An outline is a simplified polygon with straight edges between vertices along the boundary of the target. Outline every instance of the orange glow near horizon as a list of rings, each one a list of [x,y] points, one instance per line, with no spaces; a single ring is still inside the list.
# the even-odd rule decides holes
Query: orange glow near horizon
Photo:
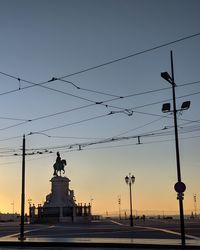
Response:
[[[108,175],[104,176],[104,170],[100,171],[97,178],[93,178],[91,173],[89,176],[85,175],[77,174],[75,169],[69,167],[65,172],[71,176],[70,189],[73,189],[75,193],[76,203],[90,203],[92,198],[92,212],[95,214],[102,214],[117,215],[119,212],[118,197],[121,196],[121,210],[122,214],[129,213],[129,189],[124,180],[126,174],[132,171],[126,171],[124,176],[115,174],[110,178],[109,170],[107,169]],[[162,179],[158,179],[148,188],[148,182],[144,180],[149,178],[149,174],[137,173],[135,182],[132,186],[133,204],[133,213],[150,215],[155,214],[178,214],[178,202],[176,199],[176,194],[173,188],[173,182],[168,180],[164,174]],[[11,176],[6,167],[2,173],[3,178],[0,184],[1,190],[5,190],[0,197],[0,213],[12,213],[13,209],[12,204],[14,200],[14,211],[20,214],[21,206],[21,180],[20,178],[21,170],[19,166]],[[38,175],[37,171],[33,174],[32,170],[26,174],[26,199],[25,197],[26,214],[28,210],[30,199],[32,204],[43,204],[46,198],[46,195],[50,193],[51,189],[51,185],[50,181],[52,174],[52,169],[49,168],[46,174],[42,172]],[[194,208],[193,195],[189,187],[185,193],[184,206],[185,214],[191,214]],[[34,180],[38,180],[36,185]],[[27,173],[28,171],[28,164],[27,162]],[[160,187],[158,190],[156,186]],[[142,178],[144,182],[141,182]],[[10,183],[14,183],[11,186]],[[163,184],[164,188],[161,188]]]

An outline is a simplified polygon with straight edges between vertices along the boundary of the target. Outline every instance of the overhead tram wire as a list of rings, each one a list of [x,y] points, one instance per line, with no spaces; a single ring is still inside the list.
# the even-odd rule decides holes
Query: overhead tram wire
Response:
[[[3,117],[0,117],[1,120],[7,120],[18,121],[22,121],[26,122],[30,121],[30,120],[19,118]]]
[[[0,131],[2,131],[12,128],[20,126],[32,121],[33,120],[29,120],[15,124],[11,125],[1,128],[0,127]]]
[[[61,111],[54,113],[46,115],[45,115],[38,117],[32,119],[32,121],[36,121],[47,118],[52,117],[66,113],[67,113],[79,110],[90,107],[94,106],[94,104],[88,104],[90,105],[85,105],[78,107],[62,111]]]
[[[84,137],[70,136],[64,136],[52,135],[48,137],[52,138],[65,139],[75,139],[84,140],[89,139],[93,140],[100,139],[104,139],[106,138],[94,137]]]
[[[20,90],[36,86],[39,86],[54,91],[70,96],[87,101],[91,102],[95,105],[96,104],[98,105],[109,106],[104,104],[106,103],[120,99],[122,99],[141,95],[146,94],[152,93],[169,89],[169,87],[152,90],[147,91],[139,93],[130,94],[125,96],[119,96],[113,95],[106,93],[98,91],[91,90],[83,88],[81,88],[72,82],[70,81],[63,80],[59,78],[54,78],[54,77],[50,80],[46,81],[42,83],[37,84],[30,81],[25,80],[21,78],[19,78],[3,72],[0,72],[0,74],[2,74],[12,78],[18,80],[31,84],[31,86],[21,87]],[[102,101],[96,101],[86,98],[79,96],[66,92],[52,88],[45,86],[42,85],[52,81],[56,81],[57,80],[61,80],[63,81],[71,84],[78,89],[82,89],[84,90],[102,94],[112,96],[116,98]],[[177,86],[185,86],[187,85],[199,83],[200,81],[196,81],[196,82],[182,84]],[[0,95],[2,95],[10,93],[17,91],[19,91],[19,89],[15,90],[9,91],[8,92],[0,93]],[[192,94],[200,94],[198,93],[200,92]],[[187,96],[186,94],[184,97]]]
[[[43,119],[65,113],[88,107],[95,105],[100,105],[97,103],[92,103],[94,104],[87,105],[80,107],[74,108],[70,110],[58,112],[53,114],[46,115],[39,117],[27,120],[23,122],[12,125],[6,127],[0,128],[0,131],[6,130],[11,128],[26,124],[26,123],[31,122],[38,120]],[[171,101],[171,97],[170,99],[163,100],[138,106],[131,108],[126,109],[128,108],[119,107],[111,105],[104,105],[107,107],[115,108],[124,111],[129,110],[135,112],[135,113],[139,113],[139,111],[136,111],[134,110],[146,107],[147,107],[165,102]],[[200,94],[200,92],[196,92],[177,97],[177,99],[194,95]],[[65,125],[63,125],[50,129],[45,130],[43,131],[53,130],[57,128],[65,127]],[[149,115],[151,115],[163,117],[165,116],[154,114],[146,113],[146,114]],[[186,119],[180,119],[179,117],[179,120],[191,122],[193,121]],[[85,120],[80,121],[73,123],[76,124],[86,121]],[[90,119],[92,120],[96,118],[94,117]],[[102,116],[107,116],[108,114],[104,115]],[[143,112],[144,114],[146,112]],[[86,119],[87,122],[88,119]],[[142,113],[141,111],[140,113]],[[7,140],[6,138],[5,140]]]
[[[24,89],[36,86],[39,86],[44,87],[57,92],[71,96],[77,98],[87,101],[91,102],[95,105],[102,105],[106,107],[109,105],[105,104],[103,103],[106,103],[117,100],[118,99],[127,98],[125,97],[117,97],[110,99],[102,101],[95,101],[85,98],[62,91],[54,89],[55,88],[50,88],[46,86],[42,86],[41,84],[32,83],[32,82],[21,79],[21,81],[23,81],[34,85],[23,87],[21,87],[21,90]],[[159,91],[157,90],[150,91],[146,91],[141,93],[138,93],[131,95],[126,96],[128,97],[150,93]],[[0,72],[0,74],[2,73],[6,75],[18,80],[19,78],[10,75],[2,72]],[[10,91],[8,92],[0,93],[0,95],[2,95],[13,92],[15,91]],[[43,83],[46,83],[51,81],[47,81]],[[124,109],[122,108],[117,108],[120,109]],[[17,91],[19,91],[18,88]],[[163,88],[166,89],[168,88]],[[113,107],[112,105],[111,107]]]
[[[64,111],[52,114],[39,117],[31,120],[31,121],[35,121],[41,119],[42,119],[53,116],[63,113],[70,112],[70,111],[74,111],[74,109],[72,109],[70,110]],[[128,133],[129,132],[140,128],[148,125],[157,121],[161,119],[166,118],[166,116],[164,116],[160,117],[160,118],[150,122],[144,125],[138,127],[134,129],[129,130],[118,135],[115,136],[117,136]],[[99,138],[85,138],[75,137],[59,136],[50,136],[48,137],[55,138],[65,138],[86,139],[101,139]],[[15,136],[11,137],[2,139],[0,139],[0,141],[5,141],[15,139],[21,138],[21,136]],[[84,106],[82,107],[80,107],[75,110],[80,109],[86,107]],[[143,112],[138,112],[138,113],[142,113]],[[148,115],[152,115],[154,114],[150,114]],[[170,114],[166,115],[169,116],[169,115]],[[38,133],[40,132],[35,132]],[[6,129],[5,127],[4,129]],[[137,113],[136,111],[135,112]]]
[[[179,123],[180,133],[182,133],[182,129],[184,131],[186,130],[188,132],[193,132],[200,131],[200,125],[186,126],[184,128],[181,126],[186,125],[193,123],[200,123],[200,120],[195,120],[197,121],[191,121],[186,123],[180,124]],[[113,137],[117,137],[131,132],[142,128],[149,125],[153,123],[162,120],[160,119],[168,118],[166,117],[170,115],[169,113],[167,116],[163,117],[157,119],[140,126],[137,127],[126,131],[119,134],[113,136]],[[149,132],[150,133],[154,133],[160,131],[162,131],[166,129],[171,129],[169,128],[163,127],[165,128]],[[140,136],[142,137],[143,135],[141,134]],[[173,129],[173,126],[170,127]],[[165,134],[166,136],[166,133]]]
[[[136,143],[133,143],[129,144],[118,145],[108,146],[95,147],[89,148],[82,148],[81,151],[90,150],[96,150],[116,148],[134,146],[138,146],[138,144]],[[40,159],[52,157],[53,156],[49,156],[51,155],[46,152],[42,153],[47,155],[41,157],[37,154],[30,155],[28,156],[38,157],[32,159],[28,158],[27,161],[31,161],[40,160]],[[160,140],[148,142],[143,142],[139,145],[147,145],[157,143],[159,143],[173,141],[173,139],[167,139],[163,140]],[[65,153],[68,153],[80,151],[78,148],[73,148],[75,149],[70,149],[64,150],[61,152]],[[195,139],[200,137],[200,135],[196,135],[198,136],[183,137],[185,138],[180,137],[180,141],[181,140]],[[13,164],[20,163],[20,159],[19,161],[7,163],[8,162],[2,163],[0,163],[0,166],[5,165],[10,165],[10,163]],[[20,153],[19,155],[9,155],[9,157],[21,157]],[[6,155],[2,157],[8,157],[8,155]],[[56,149],[55,153],[57,151]],[[53,151],[52,153],[54,153]]]
[[[169,136],[173,136],[173,131],[170,130],[173,129],[173,126],[172,126],[168,128],[164,128],[151,131],[144,133],[137,134],[135,135],[122,137],[116,136],[106,138],[96,141],[82,143],[78,143],[65,145],[54,146],[32,149],[29,150],[35,150],[54,149],[60,149],[68,147],[71,148],[76,147],[79,145],[82,147],[105,143],[121,141],[122,140],[134,139],[135,138],[142,137],[140,138],[147,137],[156,137]],[[189,126],[187,127],[182,127],[180,130],[180,134],[182,134],[200,131],[200,126]]]
[[[59,129],[65,127],[66,127],[78,124],[85,122],[92,121],[90,120],[94,120],[105,117],[115,114],[114,112],[110,112],[110,113],[105,114],[97,116],[96,116],[89,118],[74,122],[65,124],[62,125],[49,128],[39,131],[36,131],[36,133],[41,133],[54,130]],[[168,116],[153,114],[144,113],[147,114],[153,116],[158,116],[164,118]],[[137,112],[139,113],[143,113],[144,112]],[[37,120],[39,119],[38,117]],[[34,121],[33,119],[32,121]],[[46,119],[46,116],[45,117]]]
[[[137,56],[143,54],[168,46],[182,41],[190,39],[196,37],[200,36],[200,33],[196,33],[194,34],[177,39],[170,42],[165,43],[160,45],[155,46],[151,48],[140,51],[129,55],[112,60],[106,62],[95,66],[84,69],[81,70],[64,76],[57,78],[58,79],[63,79],[72,76],[87,72],[92,70],[107,66],[108,65],[121,61]]]
[[[89,121],[105,117],[110,115],[112,114],[108,113],[106,114],[105,114],[89,118],[83,120],[70,123],[69,123],[62,125],[46,129],[39,131],[41,133],[54,130],[57,129],[59,129],[65,127],[74,125]]]
[[[143,138],[144,137],[154,137],[171,136],[173,135],[173,131],[166,131],[166,133],[163,129],[159,129],[157,130],[156,130],[148,132],[141,134],[123,137],[118,137],[106,138],[101,140],[89,142],[82,143],[78,143],[66,145],[54,146],[41,148],[33,149],[29,149],[29,151],[32,150],[44,150],[46,151],[42,152],[41,153],[41,154],[45,153],[49,153],[51,152],[47,151],[45,149],[58,149],[67,148],[65,147],[71,148],[81,146],[82,149],[88,146],[113,142],[116,142],[124,140],[134,139],[139,137]],[[180,134],[182,134],[194,132],[199,132],[200,130],[200,126],[196,127],[192,126],[183,128],[180,129]],[[16,152],[16,150],[10,149],[11,152]],[[8,148],[3,149],[6,150],[8,150]],[[30,153],[29,155],[35,155]],[[17,156],[20,154],[14,154]],[[5,154],[5,150],[3,153]],[[0,155],[1,157],[3,156],[1,155]]]
[[[130,108],[129,109],[134,111],[134,109],[137,109],[150,106],[158,104],[165,102],[171,101],[172,99],[173,98],[168,98],[170,99],[167,99],[155,102],[149,103],[142,105]],[[200,91],[199,91],[197,92],[196,92],[180,96],[177,96],[176,99],[180,99],[186,97],[200,94]],[[111,107],[113,106],[111,105],[110,105]]]
[[[20,138],[21,140],[22,136],[14,136],[12,137],[11,137],[0,139],[0,141],[6,141],[15,139],[19,139]]]
[[[53,116],[59,115],[64,113],[74,111],[79,109],[86,108],[92,106],[101,104],[107,107],[115,108],[121,110],[132,110],[136,113],[135,109],[143,108],[144,107],[157,104],[162,103],[166,101],[170,101],[171,99],[164,100],[148,104],[140,105],[142,106],[137,106],[133,108],[128,108],[130,109],[115,106],[111,105],[105,104],[104,103],[112,101],[118,99],[131,97],[156,92],[168,89],[170,88],[164,88],[162,89],[151,90],[139,93],[136,93],[122,97],[117,97],[113,99],[107,100],[100,102],[92,101],[88,99],[84,98],[85,99],[88,101],[90,101],[94,103],[92,104],[83,106],[69,110],[65,111],[58,112],[53,114],[47,115],[42,116],[37,118],[26,120],[24,120],[24,122],[13,125],[6,127],[0,129],[0,131],[4,130],[18,126],[25,124],[25,123],[34,121],[46,118]],[[200,92],[197,92],[193,93],[185,95],[176,98],[181,98],[189,96],[194,95],[200,94]],[[190,84],[190,83],[185,83],[187,84],[177,85],[180,86],[185,86]],[[200,81],[196,81],[191,83],[192,84],[199,83]],[[82,97],[79,97],[75,95],[72,96],[80,98],[82,99]],[[63,93],[71,95],[71,94],[63,92]],[[18,120],[23,120],[21,119],[15,119]],[[188,119],[187,121],[189,121]]]
[[[93,104],[89,105],[87,105],[71,109],[65,111],[57,112],[52,114],[46,115],[31,119],[32,120],[28,120],[24,122],[19,123],[12,125],[6,127],[0,128],[0,131],[6,130],[11,128],[26,124],[28,122],[32,122],[47,118],[59,115],[60,114],[61,114],[73,111],[82,109],[83,108],[93,106]],[[77,122],[74,122],[74,124],[82,123],[83,122],[88,120],[89,119],[85,119]],[[17,135],[16,137],[8,138],[7,138],[0,140],[1,141],[8,140],[13,138],[17,138]],[[100,118],[95,116],[95,117],[90,118],[89,120],[94,120],[92,119]],[[109,115],[108,114],[100,116],[101,117]],[[64,127],[62,126],[64,125],[60,126],[60,127]]]
[[[0,128],[0,131],[6,130],[8,129],[22,125],[23,125],[28,122],[32,122],[38,120],[46,118],[53,116],[55,116],[59,114],[68,112],[72,111],[86,107],[92,106],[97,104],[98,106],[98,103],[93,104],[80,107],[65,111],[59,112],[53,114],[47,115],[32,119],[24,121],[24,122],[19,123],[2,128]],[[138,112],[140,111],[135,111],[135,109],[144,108],[142,107],[147,107],[165,102],[170,101],[171,101],[171,97],[170,99],[163,100],[155,102],[142,105],[127,109],[128,108],[124,108],[111,105],[105,105],[106,107],[110,107],[119,109],[124,110],[131,110],[134,112],[140,113]],[[177,99],[194,95],[200,94],[200,92],[195,92],[193,93],[192,93],[177,97]],[[57,128],[65,127],[65,125],[63,125],[50,129],[45,130],[42,132],[46,131],[53,130]],[[179,117],[179,120],[191,122],[193,121],[186,119],[180,119]],[[146,113],[146,114],[151,115],[153,115],[162,117],[164,116],[160,115]],[[83,121],[75,122],[74,124],[80,123],[85,121],[86,120],[81,120]],[[95,119],[95,117],[93,118],[91,118],[91,120]],[[108,114],[107,115],[103,115],[103,116],[107,116]],[[87,118],[86,121],[88,120]]]
[[[123,139],[116,141],[110,141],[98,143],[93,143],[89,145],[78,144],[68,145],[56,147],[51,147],[51,153],[53,153],[59,150],[63,152],[68,152],[84,150],[100,149],[101,147],[96,148],[92,147],[88,148],[90,146],[96,145],[104,143],[116,142],[120,142],[123,141]],[[148,142],[143,141],[140,143],[138,143],[142,145],[145,144],[149,144],[157,142],[173,141],[173,137],[172,139],[168,139],[156,141],[152,141]],[[198,137],[198,135],[196,136],[192,136],[184,138],[179,138],[182,139],[190,139],[200,137],[200,134]],[[101,148],[110,148],[115,147],[119,147],[122,145],[114,145],[112,146],[104,146]],[[136,139],[139,137],[137,136],[130,138],[124,138],[124,140],[126,140],[132,139]],[[50,153],[46,150],[42,152],[40,153],[42,154],[48,154]],[[32,154],[30,153],[26,155],[33,156],[38,156],[38,154]],[[33,151],[36,150],[45,150],[43,149],[29,149]],[[137,141],[136,143],[129,145],[138,145]],[[170,135],[173,136],[173,133]],[[14,155],[9,155],[12,156]],[[20,155],[15,155],[18,156]],[[159,136],[160,138],[160,135]],[[79,146],[81,147],[78,147]]]
[[[86,151],[91,150],[96,150],[116,148],[127,147],[138,146],[138,144],[136,143],[128,143],[130,144],[116,145],[108,146],[104,146],[89,148],[82,148],[83,151],[88,150]],[[147,142],[142,142],[140,145],[147,145],[151,144],[167,142],[174,141],[173,137],[172,139],[159,140],[155,141]],[[181,137],[178,139],[183,140],[199,138],[200,136],[199,134],[199,136],[184,137],[184,138]],[[68,151],[62,151],[64,152],[68,152],[68,153],[72,151],[72,152],[76,151],[80,151],[77,149],[75,149],[70,151],[66,150]]]
[[[0,131],[15,127],[21,125],[22,125],[28,122],[31,122],[42,119],[54,116],[69,112],[81,109],[88,107],[90,107],[94,105],[100,105],[98,104],[100,103],[96,102],[92,104],[79,107],[64,111],[57,112],[52,114],[46,115],[40,117],[27,120],[26,120],[23,122],[13,125],[4,128],[0,128]],[[131,108],[117,107],[119,106],[109,105],[104,104],[106,105],[104,106],[114,108],[121,110],[131,110],[134,112],[136,112],[135,110],[141,108],[147,107],[158,104],[165,102],[171,101],[171,97],[170,99],[167,99],[151,103],[149,103],[142,105]],[[196,92],[180,96],[177,97],[177,99],[178,99],[194,95],[196,95],[200,94],[200,90],[199,92]],[[162,116],[160,115],[152,114],[153,115],[158,116]],[[186,121],[190,121],[191,120],[187,120],[183,119]],[[148,113],[147,113],[145,113],[150,115],[152,115]],[[104,101],[104,102],[108,102],[109,100],[108,101]],[[140,112],[138,111],[137,111],[138,114]],[[145,93],[147,93],[146,91]],[[140,113],[142,113],[141,111]]]
[[[149,125],[156,122],[162,120],[160,119],[168,118],[166,117],[170,115],[169,113],[168,115],[161,117],[145,124],[139,126],[135,128],[130,129],[120,133],[120,134],[115,135],[115,137],[123,135],[136,130],[140,129]]]
[[[42,119],[45,118],[52,116],[53,116],[67,112],[70,112],[68,111],[64,111],[62,112],[58,112],[54,114],[44,116],[30,120],[28,120],[24,122],[13,125],[6,127],[0,129],[0,131],[15,127],[26,123],[29,122],[36,120]],[[74,95],[61,91],[61,92],[66,94],[69,95],[70,95],[77,98],[84,99],[84,100],[92,102],[94,106],[95,105],[97,105],[101,104],[107,107],[110,105],[106,105],[102,103],[104,102],[99,102],[93,101],[89,99],[84,98]],[[18,80],[21,79],[7,74],[6,73],[2,73],[4,74],[7,76],[11,77]],[[85,105],[87,106],[80,107],[80,108],[84,108],[86,107],[93,106],[91,105]],[[72,111],[79,109],[79,108],[75,108],[73,109],[69,110]],[[115,107],[115,108],[122,109],[124,108]],[[33,82],[27,81],[25,82],[31,83]],[[39,84],[37,84],[32,83],[34,84],[34,86]],[[110,101],[112,100],[107,100],[107,102]],[[123,98],[121,97],[116,97],[119,98]],[[53,89],[51,88],[50,88],[51,90]],[[24,81],[26,80],[21,80]],[[26,88],[27,88],[27,87],[23,87]],[[29,87],[31,86],[27,86]],[[55,90],[54,88],[53,90]],[[111,107],[113,107],[112,105]],[[3,72],[0,72],[1,73]]]
[[[89,99],[84,98],[84,101],[85,100],[92,102],[93,104],[80,107],[72,109],[69,111],[63,111],[48,115],[29,120],[25,120],[24,122],[15,124],[13,125],[2,128],[0,128],[0,131],[4,130],[18,126],[22,125],[28,122],[32,122],[32,121],[41,119],[57,115],[68,112],[83,108],[95,105],[103,104],[105,107],[109,107],[124,110],[132,110],[134,111],[135,109],[142,108],[148,106],[157,104],[162,103],[166,101],[170,101],[171,99],[164,100],[148,104],[140,105],[142,106],[137,106],[133,108],[129,109],[124,108],[111,105],[105,104],[104,103],[115,100],[117,98],[127,98],[133,96],[141,95],[159,91],[164,90],[169,88],[162,88],[164,89],[159,89],[147,91],[126,96],[122,97],[117,97],[113,99],[107,100],[100,102],[93,101]],[[194,95],[200,94],[200,92],[197,92],[193,93],[185,95],[176,98],[181,98],[189,96]],[[83,98],[75,95],[72,95],[75,97],[83,99]],[[191,84],[199,83],[199,81],[195,81],[197,82],[192,82]],[[12,78],[20,80],[19,79],[19,78],[11,76]],[[187,83],[182,85],[186,86],[184,85],[188,85],[191,83]],[[71,94],[61,91],[63,93],[71,95]],[[7,73],[6,75],[8,75]],[[36,83],[35,85],[37,85]],[[178,86],[180,86],[179,84]],[[54,88],[53,90],[55,90]],[[20,118],[19,120],[21,120]],[[187,121],[189,121],[188,119]]]
[[[84,88],[81,87],[76,84],[73,83],[75,82],[65,80],[63,79],[56,79],[63,82],[68,83],[75,87],[76,89],[85,91],[94,93],[98,94],[105,95],[117,98],[123,98],[122,96],[118,96],[113,94],[108,93],[95,90]]]
[[[77,89],[81,89],[92,92],[102,94],[112,96],[116,98],[97,102],[89,99],[74,95],[70,93],[59,90],[45,86],[41,86],[48,89],[54,91],[77,98],[82,99],[87,101],[92,102],[95,104],[102,104],[120,99],[126,98],[148,94],[157,92],[165,90],[170,89],[170,87],[167,87],[158,89],[150,90],[142,92],[130,94],[129,95],[121,96],[114,95],[107,93],[94,90],[84,89],[86,88],[81,88],[76,85],[71,81],[68,81],[64,80],[74,85]],[[49,82],[53,80],[49,80],[42,83],[34,83],[30,81],[25,80],[21,78],[19,78],[3,72],[0,72],[0,74],[2,74],[17,80],[19,80],[19,79],[24,82],[31,84],[30,86],[22,87],[19,89],[18,87],[17,89],[1,93],[0,94],[1,95],[9,94],[14,92],[29,88],[33,87],[40,86]],[[193,81],[195,82],[191,82],[177,85],[176,87],[179,87],[191,85],[195,84],[200,83],[200,81]],[[60,78],[55,78],[56,80]]]
[[[170,43],[160,46],[157,47],[160,47],[167,46],[167,45],[183,40],[190,38],[191,38],[200,34],[200,33],[198,33],[191,36],[187,37],[186,37]],[[31,86],[23,87],[23,89],[32,87],[41,85],[41,84],[45,84],[49,82],[50,81],[46,81],[46,82],[39,84],[34,84],[34,86],[33,85]],[[114,62],[109,61],[111,62],[108,62],[108,64],[113,63],[116,61],[120,60],[124,60],[126,58],[124,58],[119,59],[112,61]],[[24,80],[19,78],[13,77],[18,80],[21,80],[25,81]],[[103,65],[99,65],[98,67],[107,65],[105,64],[101,64]],[[134,55],[131,55],[127,57],[128,58],[134,56]],[[10,91],[9,93],[17,91],[15,89],[14,91]],[[87,71],[93,69],[91,68],[89,69],[87,69]],[[82,71],[79,73],[83,73],[83,71]],[[17,89],[18,92],[20,90],[18,89]],[[138,53],[136,54],[135,55],[140,54]],[[77,75],[79,72],[76,73]],[[55,92],[55,89],[51,89],[54,90]],[[20,125],[19,123],[17,126]],[[146,51],[142,52],[145,53],[145,52]],[[94,67],[97,68],[97,66]],[[2,71],[1,73],[3,73]],[[67,77],[66,75],[65,77]],[[28,82],[27,80],[26,82]],[[0,94],[1,96],[1,92]],[[196,92],[195,94],[197,94]],[[74,73],[73,74],[74,76]]]
[[[58,112],[51,114],[38,117],[28,120],[27,120],[23,122],[8,126],[1,128],[0,127],[0,131],[6,130],[12,128],[22,125],[23,125],[29,122],[32,122],[47,118],[55,116],[69,112],[76,111],[74,110],[79,110],[84,108],[93,106],[95,104],[89,104],[91,105],[86,105],[71,109],[63,111]],[[19,137],[16,136],[14,137],[2,139],[0,139],[0,141],[10,140],[10,139],[14,138],[14,139]]]
[[[174,40],[170,42],[165,43],[151,48],[147,49],[131,54],[127,56],[122,57],[112,60],[106,62],[101,64],[84,69],[58,78],[54,78],[54,77],[50,80],[42,82],[38,84],[32,82],[3,72],[0,72],[2,75],[12,78],[21,82],[23,82],[31,84],[31,86],[21,87],[17,89],[2,93],[0,93],[0,95],[2,95],[12,93],[21,90],[29,88],[36,86],[42,86],[45,88],[50,89],[44,85],[52,81],[52,79],[57,80],[61,80],[68,77],[80,74],[86,72],[102,67],[118,62],[124,60],[143,54],[161,48],[177,43],[182,41],[196,37],[198,37],[200,34],[200,33],[196,33],[191,35],[183,37],[179,39]],[[51,89],[52,90],[56,91],[55,89]]]
[[[40,84],[38,84],[25,80],[22,79],[2,72],[0,72],[0,74],[5,74],[5,75],[18,80],[21,79],[21,81],[23,81],[27,83],[32,84],[31,86],[21,87],[21,91],[23,89],[31,88],[30,87],[38,86],[49,89],[50,90],[70,96],[80,99],[90,102],[91,102],[95,105],[102,105],[106,107],[109,105],[105,104],[106,103],[120,99],[125,98],[136,96],[140,95],[155,92],[160,91],[163,89],[156,90],[144,91],[146,92],[138,93],[134,94],[123,97],[124,96],[117,97],[110,99],[102,101],[96,101],[86,98],[79,96],[66,92],[52,88],[45,86],[41,85],[47,83],[51,81],[56,81],[52,78],[53,79],[49,81],[46,81]],[[10,91],[2,93],[0,93],[0,95],[2,95],[14,92],[17,90],[13,90],[15,91]],[[124,108],[121,108],[116,107],[114,108],[122,109]],[[169,88],[164,88],[164,90],[167,89]],[[115,106],[111,106],[109,107],[113,107]],[[19,91],[18,88],[17,91]]]
[[[62,91],[52,88],[45,86],[42,85],[45,84],[46,84],[52,81],[56,81],[52,79],[60,80],[71,83],[72,84],[78,89],[81,89],[92,92],[106,95],[116,97],[114,98],[109,100],[103,101],[101,102],[110,102],[119,99],[137,96],[141,95],[146,94],[152,93],[165,90],[170,89],[170,87],[168,87],[152,90],[148,90],[148,91],[131,94],[124,96],[120,96],[114,95],[107,93],[89,89],[81,88],[75,85],[72,81],[68,81],[57,78],[54,78],[54,77],[50,80],[39,83],[38,84],[12,75],[2,72],[0,72],[0,74],[5,75],[8,77],[13,78],[13,79],[23,81],[23,82],[31,84],[30,86],[21,87],[19,90],[19,88],[12,90],[6,92],[0,93],[0,96],[20,91],[26,89],[38,86],[41,86],[50,90],[58,92],[63,94],[70,95],[74,97],[81,98],[81,97]],[[177,85],[176,87],[179,87],[191,85],[195,84],[200,83],[200,81],[193,81],[195,82],[190,82],[182,84]],[[88,101],[95,102],[91,100],[90,100],[86,100]],[[98,103],[100,103],[99,101]]]
[[[78,148],[79,145],[82,151],[84,149],[87,147],[95,145],[110,143],[114,143],[126,140],[135,139],[136,139],[139,137],[143,138],[148,137],[148,138],[155,137],[170,136],[168,135],[173,136],[173,131],[165,132],[160,133],[159,131],[163,131],[161,129],[159,130],[155,130],[145,134],[140,134],[131,136],[114,138],[110,138],[103,140],[94,142],[78,143],[65,145],[55,146],[48,147],[48,151],[49,149],[53,150],[60,149],[58,150],[67,149],[65,148],[71,149]],[[28,149],[31,150],[43,150],[46,148],[37,148],[35,149]],[[148,144],[144,142],[143,142],[140,144]],[[188,132],[187,131],[183,133],[180,134],[184,134]],[[152,142],[147,142],[150,143]],[[170,140],[172,140],[171,138]]]
[[[93,142],[95,141],[90,142],[80,143],[71,144],[67,145],[63,145],[47,147],[31,149],[28,150],[37,150],[52,149],[56,149],[56,148],[58,149],[67,147],[71,147],[79,145],[83,145],[87,144],[88,145],[96,143],[95,144],[101,143],[112,142],[113,142],[119,139],[121,140],[122,139],[128,138],[129,140],[129,137],[120,137],[120,138],[116,136],[112,136],[114,137],[102,138],[104,139],[100,138],[95,138],[100,140]],[[159,132],[159,133],[163,131],[163,129],[158,129],[156,130],[155,130],[141,134],[138,135],[130,136],[130,138],[137,138],[138,136],[142,137],[145,136],[154,135]],[[35,132],[38,133],[43,133],[41,132]],[[30,134],[31,133],[27,134],[30,135]],[[93,139],[95,139],[94,137]]]
[[[200,84],[200,83],[199,79],[198,81],[195,81],[181,84],[180,84],[175,87],[180,87],[192,85],[196,84]]]
[[[97,93],[105,95],[113,96],[114,98],[106,100],[100,102],[96,102],[99,104],[103,104],[114,101],[121,99],[124,99],[137,96],[141,96],[142,95],[154,93],[166,90],[171,89],[170,87],[161,88],[152,90],[150,90],[142,92],[131,94],[123,96],[122,95],[120,96],[113,95],[106,93],[93,90],[87,89],[80,87],[79,87],[71,81],[69,81],[57,78],[59,79],[57,80],[63,81],[67,83],[69,83],[73,85],[76,89],[83,90],[95,93]],[[196,81],[194,82],[188,83],[177,85],[176,87],[188,86],[189,85],[200,83],[200,81]],[[199,94],[199,92],[195,93],[194,93],[191,95]],[[118,107],[117,107],[115,108],[122,109]],[[113,107],[115,106],[111,106],[109,107]],[[56,77],[55,79],[57,79]],[[185,97],[184,95],[183,97]],[[109,106],[108,104],[107,106]]]
[[[87,146],[95,144],[99,144],[111,142],[115,142],[120,140],[131,139],[141,137],[149,137],[162,136],[166,136],[173,135],[173,131],[170,130],[173,129],[173,126],[167,128],[163,128],[147,132],[129,136],[125,136],[121,137],[117,136],[110,137],[95,141],[81,143],[77,143],[73,144],[56,146],[48,147],[48,149],[56,148],[73,147],[79,145],[84,146],[88,145]],[[196,127],[192,126],[188,127],[181,127],[180,132],[181,134],[184,133],[200,131],[200,126]],[[41,149],[45,149],[43,148],[37,148],[37,150]]]
[[[52,80],[45,81],[41,83],[38,83],[38,84],[31,81],[25,80],[21,78],[16,77],[3,72],[0,72],[0,74],[2,74],[12,78],[16,80],[19,80],[26,83],[31,84],[31,85],[23,87],[22,87],[19,89],[17,89],[1,93],[0,94],[1,95],[9,94],[14,92],[19,91],[33,87],[37,87],[35,86],[41,87],[45,89],[46,89],[59,93],[70,96],[76,98],[86,101],[96,104],[102,104],[101,102],[97,102],[88,98],[83,97],[76,95],[63,91],[53,88],[46,86],[43,85],[46,84],[52,81]]]

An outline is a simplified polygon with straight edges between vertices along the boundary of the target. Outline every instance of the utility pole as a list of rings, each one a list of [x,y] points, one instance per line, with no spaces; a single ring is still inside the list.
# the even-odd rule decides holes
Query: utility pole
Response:
[[[196,219],[197,216],[197,199],[196,194],[193,195],[194,203],[194,215]]]
[[[12,203],[11,202],[12,208],[12,213],[13,215],[12,214],[13,220],[13,222],[15,217],[14,212],[14,199]]]
[[[122,197],[118,196],[118,200],[119,210],[119,220],[121,220],[121,198]]]
[[[24,219],[25,203],[25,135],[23,135],[23,139],[22,152],[22,183],[21,200],[21,216],[20,231],[20,235],[18,239],[22,241],[26,239],[24,235]]]

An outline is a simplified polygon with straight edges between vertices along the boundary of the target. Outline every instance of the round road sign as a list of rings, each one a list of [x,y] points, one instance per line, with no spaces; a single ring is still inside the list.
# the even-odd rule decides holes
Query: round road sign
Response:
[[[177,193],[183,193],[186,189],[186,185],[182,182],[177,182],[174,186],[174,188]]]

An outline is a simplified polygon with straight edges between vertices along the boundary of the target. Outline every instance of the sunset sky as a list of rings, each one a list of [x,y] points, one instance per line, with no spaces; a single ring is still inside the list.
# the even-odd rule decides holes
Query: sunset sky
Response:
[[[26,207],[28,209],[28,199],[32,199],[33,204],[43,203],[51,188],[50,183],[53,173],[53,165],[56,159],[56,151],[60,152],[61,158],[67,160],[66,174],[71,181],[69,186],[74,190],[77,202],[89,203],[93,198],[93,213],[111,213],[118,210],[118,197],[121,197],[121,208],[129,210],[129,190],[123,178],[130,173],[137,177],[133,187],[133,209],[139,211],[179,211],[174,186],[177,181],[173,123],[173,114],[163,114],[161,110],[163,103],[172,102],[171,85],[160,77],[160,73],[167,70],[170,74],[170,50],[173,50],[177,103],[178,109],[184,101],[191,100],[190,110],[178,112],[179,135],[182,178],[187,187],[185,194],[184,207],[187,214],[194,209],[193,195],[196,194],[198,213],[200,208],[200,186],[199,182],[200,170],[200,75],[199,71],[200,61],[200,1],[196,0],[106,0],[17,0],[0,0],[0,29],[1,33],[0,60],[0,206],[0,212],[12,212],[12,202],[16,212],[20,212],[22,136],[26,135]]]

